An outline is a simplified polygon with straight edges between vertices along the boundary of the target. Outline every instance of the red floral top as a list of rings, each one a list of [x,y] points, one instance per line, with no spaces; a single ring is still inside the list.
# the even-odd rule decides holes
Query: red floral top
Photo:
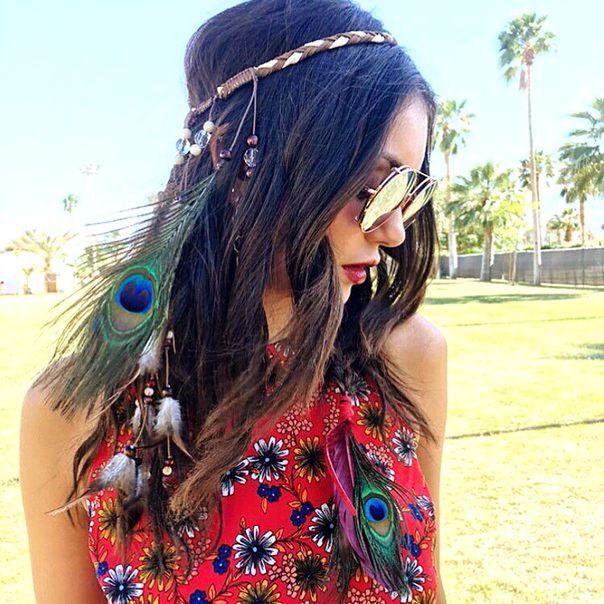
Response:
[[[332,551],[334,527],[337,519],[332,487],[323,452],[326,433],[338,422],[343,405],[352,407],[353,434],[375,466],[412,493],[413,502],[401,502],[406,528],[400,545],[409,588],[405,593],[389,592],[359,569],[350,582],[346,599],[349,604],[402,602],[435,604],[438,580],[432,557],[436,524],[432,500],[416,456],[417,441],[409,425],[387,414],[380,420],[381,400],[371,376],[363,373],[346,391],[337,380],[327,386],[326,393],[306,412],[295,406],[280,418],[269,433],[255,435],[245,455],[222,479],[222,535],[219,546],[213,551],[209,550],[210,539],[200,539],[199,523],[207,521],[207,514],[200,515],[198,523],[181,526],[179,534],[190,546],[193,562],[187,574],[186,559],[180,557],[166,534],[162,543],[156,544],[147,513],[138,522],[126,560],[121,558],[116,547],[115,491],[111,487],[86,498],[86,506],[89,517],[89,550],[100,586],[110,603],[247,604],[322,604],[334,600],[327,595],[336,575],[327,576],[327,566]],[[107,436],[89,473],[93,479],[113,453],[113,436]],[[125,428],[118,435],[118,450],[122,450],[131,437],[131,429]],[[286,348],[277,343],[267,346],[267,354],[287,356]]]

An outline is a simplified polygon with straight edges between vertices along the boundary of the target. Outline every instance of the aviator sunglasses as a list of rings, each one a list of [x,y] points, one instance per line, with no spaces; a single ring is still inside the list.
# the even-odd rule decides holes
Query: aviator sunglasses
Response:
[[[363,233],[367,233],[376,230],[392,217],[398,208],[402,208],[404,226],[408,226],[416,215],[432,198],[438,183],[437,179],[409,166],[394,166],[386,177],[376,188],[365,187],[358,193],[357,198],[366,201],[360,213],[356,218]]]

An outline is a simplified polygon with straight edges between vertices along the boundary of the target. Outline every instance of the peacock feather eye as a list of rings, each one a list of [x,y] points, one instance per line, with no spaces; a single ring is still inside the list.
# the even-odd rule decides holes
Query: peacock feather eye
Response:
[[[118,281],[114,288],[112,293],[109,314],[109,322],[113,331],[121,335],[127,335],[138,329],[152,315],[156,296],[156,277],[147,267],[136,266],[131,268]]]
[[[381,536],[386,536],[390,530],[391,526],[390,511],[388,503],[380,496],[373,495],[365,499],[363,506],[365,516],[371,527]]]

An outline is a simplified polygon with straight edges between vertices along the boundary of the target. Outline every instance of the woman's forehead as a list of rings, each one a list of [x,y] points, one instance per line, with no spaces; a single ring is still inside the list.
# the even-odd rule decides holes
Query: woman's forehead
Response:
[[[426,149],[428,133],[428,114],[423,101],[419,98],[415,98],[396,114],[390,126],[384,148],[378,163],[378,167],[385,166],[389,163],[396,165],[405,165],[419,170],[422,166]]]

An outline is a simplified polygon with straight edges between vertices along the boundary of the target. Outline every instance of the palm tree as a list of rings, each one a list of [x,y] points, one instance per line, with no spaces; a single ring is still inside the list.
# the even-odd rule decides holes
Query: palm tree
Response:
[[[567,242],[571,242],[573,232],[580,228],[579,221],[576,210],[572,207],[568,207],[563,210],[560,216],[561,225],[564,229],[565,234],[564,239]]]
[[[546,181],[546,185],[549,185],[550,180],[555,176],[554,165],[552,156],[540,150],[536,150],[534,154],[535,159],[536,181],[537,198],[539,203],[541,198],[540,191],[541,178],[544,174]],[[522,189],[530,190],[531,182],[530,162],[527,158],[520,161],[519,176],[519,181]]]
[[[506,27],[498,36],[500,57],[500,65],[505,68],[504,77],[508,82],[512,80],[520,68],[520,75],[519,86],[521,90],[527,89],[528,111],[529,146],[529,153],[534,240],[533,285],[541,285],[540,221],[532,125],[531,89],[533,63],[536,55],[551,50],[554,33],[542,30],[546,16],[537,17],[536,13],[526,13],[509,22]]]
[[[25,294],[32,294],[32,293],[29,282],[30,280],[31,274],[35,271],[35,267],[25,267],[21,269],[24,274],[25,278],[24,291]]]
[[[447,211],[454,214],[459,225],[463,227],[473,224],[480,224],[483,232],[483,253],[480,276],[481,281],[490,281],[491,277],[490,271],[494,232],[498,228],[504,227],[512,221],[523,215],[521,196],[516,189],[510,168],[499,173],[492,162],[488,162],[471,170],[469,177],[458,177],[457,181],[452,185],[452,199]]]
[[[466,99],[458,103],[454,100],[441,100],[436,118],[435,131],[433,142],[433,147],[437,146],[444,157],[446,170],[445,177],[446,181],[445,190],[445,205],[449,205],[451,201],[451,184],[450,161],[451,156],[457,154],[459,147],[466,144],[465,136],[469,131],[469,122],[475,115],[464,111]],[[448,220],[449,277],[453,279],[457,278],[457,247],[454,215],[449,215]]]
[[[55,260],[63,260],[66,256],[64,248],[65,244],[76,236],[68,232],[54,236],[35,230],[26,230],[24,234],[11,242],[5,247],[5,251],[17,253],[27,252],[38,256],[42,259],[45,278],[45,287],[47,292],[53,291],[53,286],[56,276],[52,269],[52,265]]]
[[[579,217],[581,232],[581,244],[585,244],[585,202],[590,197],[595,197],[604,194],[604,153],[601,148],[604,137],[604,98],[597,98],[591,105],[590,110],[572,114],[573,117],[584,121],[584,127],[572,130],[569,134],[570,141],[560,147],[559,155],[562,166],[558,182],[563,185],[561,195],[570,203],[577,201],[579,205]]]
[[[562,161],[562,166],[559,175],[558,183],[562,185],[560,195],[569,203],[578,202],[579,216],[578,225],[580,232],[581,242],[581,246],[585,245],[586,234],[585,219],[585,204],[588,198],[597,196],[598,192],[593,182],[592,173],[588,167],[581,168],[579,164],[568,158]]]

